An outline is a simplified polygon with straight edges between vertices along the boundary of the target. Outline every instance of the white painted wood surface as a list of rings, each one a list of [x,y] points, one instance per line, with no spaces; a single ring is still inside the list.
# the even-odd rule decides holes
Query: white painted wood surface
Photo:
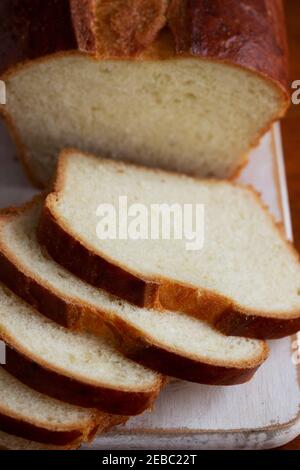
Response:
[[[212,387],[177,381],[170,383],[161,394],[153,411],[131,419],[126,426],[118,427],[112,432],[98,438],[93,445],[93,449],[192,449],[222,449],[269,448],[281,445],[291,440],[300,433],[299,405],[300,401],[297,367],[292,361],[291,338],[271,342],[271,355],[267,362],[262,366],[250,383],[233,387]],[[250,161],[240,177],[240,181],[246,184],[251,184],[261,193],[264,200],[278,220],[284,222],[287,235],[291,238],[291,227],[280,135],[279,124],[264,138],[260,146],[251,153]],[[31,197],[36,192],[28,183],[15,157],[15,151],[2,125],[0,125],[0,207],[23,202]]]

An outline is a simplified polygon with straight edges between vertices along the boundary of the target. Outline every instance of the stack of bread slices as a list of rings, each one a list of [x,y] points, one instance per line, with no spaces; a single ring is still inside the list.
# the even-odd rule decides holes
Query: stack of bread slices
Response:
[[[6,344],[6,362],[0,369],[0,447],[12,449],[76,449],[93,437],[151,408],[170,377],[215,386],[235,385],[248,381],[268,356],[267,339],[277,339],[300,330],[300,266],[298,256],[253,190],[227,182],[246,163],[246,154],[275,120],[283,116],[288,106],[287,52],[281,0],[226,0],[219,2],[168,0],[131,1],[101,0],[22,1],[2,0],[0,12],[4,19],[0,26],[0,74],[6,84],[7,102],[1,109],[32,182],[48,191],[21,207],[2,210],[0,214],[0,340]],[[97,235],[97,209],[102,203],[117,207],[120,196],[127,196],[128,204],[139,203],[150,209],[152,204],[202,204],[205,209],[205,240],[201,250],[187,251],[184,240],[102,238]],[[95,152],[96,157],[82,152]]]
[[[200,180],[185,176],[95,157],[75,150],[66,150],[60,156],[54,185],[48,195],[42,194],[22,207],[3,210],[0,216],[0,339],[6,343],[6,363],[1,369],[2,390],[0,424],[0,439],[4,446],[16,448],[75,448],[95,435],[152,407],[156,398],[169,377],[210,385],[232,385],[248,381],[268,356],[268,348],[263,339],[278,338],[296,332],[300,327],[300,266],[298,258],[253,190],[223,181]],[[127,194],[128,204],[138,201],[148,207],[153,203],[202,203],[206,211],[204,247],[198,251],[187,251],[183,240],[161,240],[103,239],[97,235],[97,208],[101,203],[116,205],[120,194]]]

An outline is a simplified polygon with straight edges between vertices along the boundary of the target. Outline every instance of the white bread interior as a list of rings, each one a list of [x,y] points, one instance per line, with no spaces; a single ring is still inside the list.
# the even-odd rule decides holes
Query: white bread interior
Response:
[[[22,351],[22,353],[48,369],[56,371],[62,375],[75,379],[80,382],[94,385],[100,387],[109,387],[113,389],[137,392],[156,389],[159,378],[157,374],[130,360],[117,351],[108,337],[97,337],[86,333],[76,333],[68,330],[45,318],[7,289],[0,285],[0,327],[1,335],[7,343],[16,345],[17,349]]]
[[[0,387],[1,391],[0,408],[0,412],[11,417],[17,416],[21,420],[35,425],[45,429],[62,431],[67,430],[75,430],[85,425],[89,425],[91,421],[96,419],[96,413],[91,410],[84,409],[49,397],[35,391],[25,385],[12,376],[0,366]]]
[[[133,60],[95,60],[87,55],[72,52],[50,56],[17,68],[5,77],[7,89],[7,102],[4,111],[8,112],[21,141],[26,165],[36,181],[45,185],[53,174],[58,153],[65,147],[73,147],[110,157],[202,176],[229,177],[239,169],[250,146],[254,144],[274,119],[283,114],[286,106],[282,91],[273,82],[242,68],[206,60],[187,58]]]

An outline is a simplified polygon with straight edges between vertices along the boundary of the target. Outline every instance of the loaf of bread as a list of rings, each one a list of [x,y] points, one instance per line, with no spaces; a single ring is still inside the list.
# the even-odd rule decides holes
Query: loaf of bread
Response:
[[[3,0],[0,9],[4,19],[0,26],[0,58],[2,62],[2,75],[7,87],[7,102],[2,111],[16,142],[23,161],[34,182],[44,187],[53,174],[58,153],[62,148],[70,146],[111,157],[203,176],[228,177],[235,175],[245,161],[247,152],[274,121],[284,115],[288,105],[287,54],[282,0],[216,0],[209,2],[202,0],[188,1],[174,0],[95,1],[62,0],[32,1]]]
[[[39,227],[39,239],[47,248],[53,258],[82,279],[136,305],[150,308],[158,305],[168,310],[185,312],[209,322],[225,333],[258,338],[278,338],[297,332],[300,326],[300,266],[298,254],[286,240],[256,193],[251,189],[226,181],[201,180],[160,170],[154,170],[126,163],[97,158],[72,150],[61,153],[54,190],[47,196]],[[204,208],[204,245],[196,250],[187,250],[185,237],[153,238],[148,229],[146,237],[133,238],[129,236],[109,238],[97,237],[97,226],[100,219],[97,215],[97,209],[101,203],[110,204],[114,209],[119,207],[119,196],[127,195],[127,206],[138,202],[150,212],[151,204],[165,205],[169,208],[176,203],[181,208],[186,204],[202,204]]]

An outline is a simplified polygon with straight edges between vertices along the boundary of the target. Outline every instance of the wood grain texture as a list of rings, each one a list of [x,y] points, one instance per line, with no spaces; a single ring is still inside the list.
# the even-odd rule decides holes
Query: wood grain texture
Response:
[[[294,239],[297,250],[300,251],[300,159],[299,155],[300,143],[300,105],[293,105],[282,124],[282,133],[288,184],[289,188],[290,202],[293,226]],[[299,0],[286,0],[285,5],[290,57],[290,73],[291,81],[296,80],[300,80],[300,4]],[[300,435],[296,440],[281,448],[283,450],[300,450]]]

